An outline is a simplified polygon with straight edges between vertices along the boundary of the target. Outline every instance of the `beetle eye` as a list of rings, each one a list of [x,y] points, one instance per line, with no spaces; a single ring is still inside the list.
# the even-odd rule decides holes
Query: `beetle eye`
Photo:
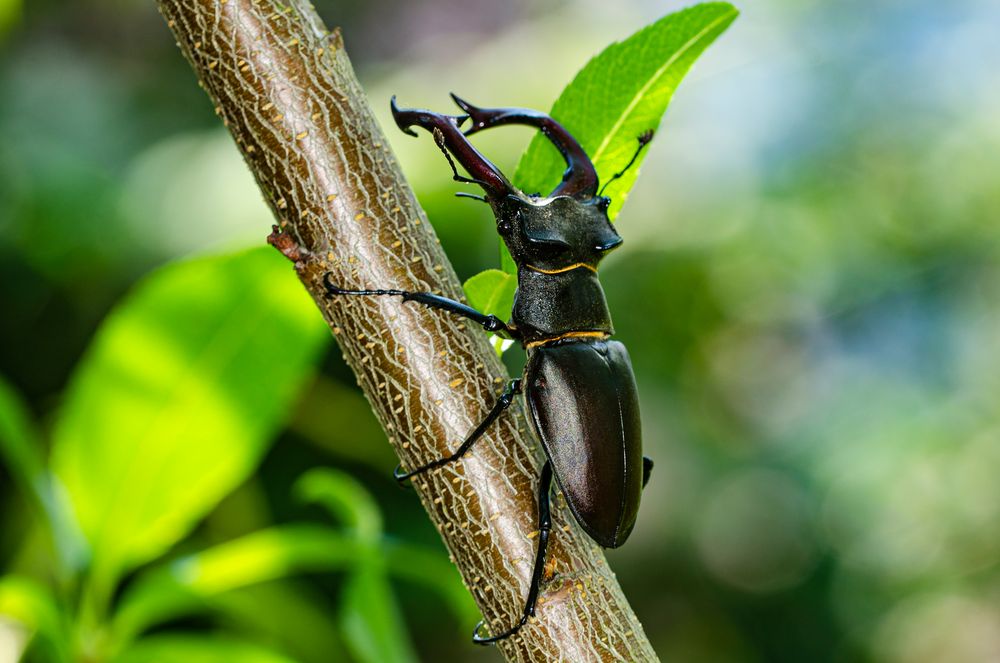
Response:
[[[609,207],[611,202],[610,198],[605,196],[601,196],[598,201],[597,205],[601,210],[606,212]]]

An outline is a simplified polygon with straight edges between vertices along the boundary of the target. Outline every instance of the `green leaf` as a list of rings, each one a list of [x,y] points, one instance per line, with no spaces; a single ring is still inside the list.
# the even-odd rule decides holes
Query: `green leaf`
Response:
[[[54,598],[48,589],[31,579],[19,576],[0,577],[0,615],[10,618],[24,626],[39,641],[39,645],[45,649],[48,655],[45,660],[62,661],[69,661],[69,635],[64,618]]]
[[[517,285],[516,277],[509,273],[495,269],[491,269],[479,273],[468,279],[463,286],[469,305],[484,313],[495,315],[502,320],[508,320],[512,311],[514,295]]]
[[[114,663],[293,663],[293,659],[255,644],[218,636],[174,635],[159,635],[144,639],[120,656],[114,659]]]
[[[73,378],[54,434],[53,469],[93,550],[92,585],[100,606],[120,572],[156,557],[185,535],[222,498],[251,473],[274,436],[328,336],[317,311],[286,262],[274,250],[265,247],[237,254],[196,259],[169,265],[146,277],[106,319]]]
[[[635,152],[638,136],[648,130],[657,128],[675,89],[698,56],[729,26],[739,13],[729,3],[713,2],[698,5],[669,15],[642,29],[623,41],[612,44],[590,61],[564,90],[549,113],[574,135],[593,161],[602,182],[623,169]],[[560,155],[542,134],[536,134],[515,170],[514,183],[525,192],[548,192],[559,182],[565,167]],[[610,184],[605,192],[613,201],[608,213],[614,218],[635,181],[642,155],[623,177]],[[512,273],[512,262],[506,254],[501,261],[505,271]]]
[[[296,494],[305,501],[318,503],[325,507],[333,516],[343,521],[353,532],[360,542],[366,545],[377,545],[382,535],[382,518],[377,505],[367,490],[356,480],[345,473],[327,468],[311,470],[299,479],[295,487]]]
[[[403,663],[417,660],[399,609],[380,564],[370,563],[364,565],[347,580],[341,604],[340,622],[348,646],[354,658],[365,663]]]
[[[494,315],[503,320],[508,320],[511,314],[515,293],[517,286],[516,267],[511,260],[510,267],[511,273],[494,269],[486,270],[468,279],[463,286],[468,300],[471,306],[485,313]],[[513,342],[496,335],[492,335],[491,340],[495,350],[500,356]],[[509,255],[505,248],[501,255]]]
[[[353,538],[321,526],[299,525],[263,530],[180,559],[142,575],[127,590],[111,626],[116,647],[121,647],[150,626],[208,606],[212,598],[223,593],[255,584],[308,572],[342,570],[356,566],[367,550]]]

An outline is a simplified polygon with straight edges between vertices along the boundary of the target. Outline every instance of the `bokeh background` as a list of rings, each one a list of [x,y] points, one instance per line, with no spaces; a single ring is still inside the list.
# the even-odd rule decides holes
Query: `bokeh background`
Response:
[[[752,0],[679,88],[617,225],[626,242],[601,268],[618,335],[631,352],[641,393],[645,445],[657,464],[630,544],[608,557],[663,661],[785,661],[1000,662],[1000,6],[992,0]],[[178,257],[260,245],[272,221],[246,169],[150,0],[0,0],[0,374],[22,395],[43,431],[52,428],[68,379],[107,312],[144,273]],[[497,242],[484,209],[451,196],[458,189],[431,141],[409,139],[386,122],[390,94],[409,105],[447,109],[450,89],[479,104],[547,108],[576,71],[601,48],[686,3],[642,0],[319,2],[316,7],[330,25],[340,25],[359,76],[456,269],[463,278],[497,264]],[[391,537],[444,550],[416,500],[390,478],[396,460],[332,342],[256,473],[212,511],[191,537],[205,546],[276,523],[322,518],[288,496],[295,478],[312,466],[332,466],[350,473],[373,495]],[[470,646],[466,625],[419,585],[393,584],[418,659],[498,661],[497,653]],[[323,631],[343,589],[341,575],[316,573],[240,594],[229,602],[292,614]],[[6,470],[0,467],[0,569],[33,573],[32,516]],[[281,634],[257,627],[249,636],[303,661],[351,660],[351,652],[283,643]],[[515,128],[477,142],[506,169],[512,169],[531,134]],[[240,626],[238,604],[223,617],[179,625],[202,631]],[[12,660],[18,639],[0,637],[0,660]]]

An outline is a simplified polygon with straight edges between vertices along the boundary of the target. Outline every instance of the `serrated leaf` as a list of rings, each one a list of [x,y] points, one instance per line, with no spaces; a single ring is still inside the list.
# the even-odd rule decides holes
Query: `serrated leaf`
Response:
[[[105,321],[72,379],[55,433],[51,466],[93,551],[91,581],[103,601],[121,572],[157,556],[186,534],[216,503],[250,474],[265,451],[329,336],[314,306],[284,259],[267,247],[232,255],[208,257],[168,265],[145,278]]]
[[[613,43],[588,63],[564,90],[551,109],[550,115],[564,125],[590,156],[603,183],[624,168],[635,152],[638,138],[645,131],[657,128],[676,88],[695,60],[736,18],[738,11],[727,2],[703,3],[668,15],[620,42]],[[560,154],[542,134],[537,134],[520,160],[513,181],[522,191],[547,193],[559,183],[565,167]],[[605,192],[612,200],[608,215],[614,220],[636,178],[646,149],[625,175],[609,185]],[[505,271],[513,274],[513,263],[503,246],[501,264]]]
[[[516,278],[510,273],[495,269],[489,269],[472,276],[463,285],[464,290],[470,306],[484,313],[495,315],[502,320],[508,320],[511,313],[517,282]]]

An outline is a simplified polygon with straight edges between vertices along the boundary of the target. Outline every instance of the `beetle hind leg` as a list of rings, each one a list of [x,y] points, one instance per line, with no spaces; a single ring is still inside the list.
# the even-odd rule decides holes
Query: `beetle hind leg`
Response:
[[[521,392],[521,379],[513,379],[508,382],[504,390],[485,418],[469,435],[457,450],[450,455],[436,460],[410,471],[404,472],[399,465],[394,472],[394,478],[401,483],[417,475],[460,459],[484,433],[489,426],[493,424],[512,403],[515,395]]]
[[[476,626],[473,635],[473,643],[483,645],[489,645],[514,635],[525,625],[530,617],[534,616],[542,578],[544,572],[547,545],[551,529],[550,500],[550,493],[553,475],[550,461],[546,461],[540,473],[538,492],[538,524],[539,534],[535,560],[527,598],[521,618],[513,627],[502,633],[492,636],[483,635],[481,631],[484,625],[482,621]]]

